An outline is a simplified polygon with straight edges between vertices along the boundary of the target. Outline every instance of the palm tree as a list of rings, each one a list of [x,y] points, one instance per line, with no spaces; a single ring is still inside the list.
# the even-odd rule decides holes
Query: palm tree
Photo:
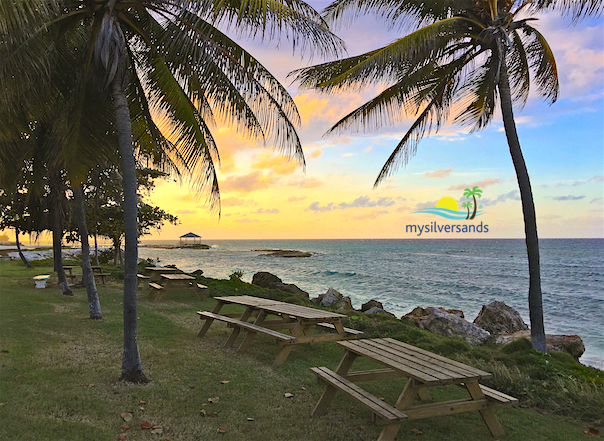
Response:
[[[533,347],[542,352],[547,352],[543,319],[538,240],[535,211],[529,177],[519,144],[512,108],[513,102],[520,107],[527,101],[531,78],[540,96],[553,103],[558,95],[558,80],[554,56],[544,36],[530,24],[536,18],[521,18],[520,13],[528,14],[555,9],[571,16],[576,20],[586,15],[601,15],[604,6],[602,0],[430,0],[336,0],[325,9],[324,14],[328,21],[348,20],[372,11],[393,27],[411,26],[412,32],[386,46],[361,55],[298,70],[292,73],[302,86],[328,92],[360,88],[371,83],[388,83],[384,91],[337,122],[328,132],[340,132],[346,129],[376,129],[386,124],[397,124],[408,113],[416,115],[416,119],[385,163],[375,182],[376,186],[415,154],[419,140],[434,128],[438,130],[448,119],[451,110],[461,108],[454,121],[475,130],[482,129],[491,121],[498,101],[502,112],[505,131],[521,194],[529,268],[529,306]]]
[[[464,202],[462,205],[463,208],[467,208],[468,212],[466,219],[466,220],[469,219],[470,214],[469,211],[470,207],[472,207],[472,202]]]
[[[137,207],[135,159],[132,145],[141,137],[153,139],[157,149],[172,154],[179,152],[186,170],[194,175],[196,188],[209,191],[209,202],[219,208],[218,193],[219,189],[214,167],[219,152],[209,129],[216,117],[222,117],[248,135],[270,141],[283,151],[304,162],[302,148],[294,127],[299,118],[294,102],[284,87],[255,59],[216,27],[216,23],[231,23],[237,32],[270,37],[282,31],[301,49],[315,48],[324,54],[337,54],[342,47],[341,41],[328,30],[318,13],[301,0],[287,0],[270,2],[229,0],[219,2],[178,0],[20,0],[29,6],[7,15],[6,26],[0,21],[0,32],[19,20],[26,23],[27,39],[19,48],[21,52],[41,46],[38,39],[70,32],[81,36],[84,45],[80,84],[96,79],[104,84],[113,105],[123,181],[125,238],[124,332],[122,380],[146,383],[137,343]],[[27,78],[43,74],[46,60],[38,65],[27,58],[28,70],[19,62],[17,50],[1,69],[23,71]],[[166,121],[173,131],[168,141],[155,124],[149,124],[148,129],[141,129],[141,120],[153,121],[151,114]],[[76,86],[75,91],[86,90]]]
[[[477,205],[476,196],[481,197],[482,190],[480,190],[478,186],[474,186],[472,190],[468,188],[465,189],[463,194],[468,200],[471,195],[473,197],[474,203],[474,208],[473,213],[470,219],[474,219],[476,215],[477,207]]]

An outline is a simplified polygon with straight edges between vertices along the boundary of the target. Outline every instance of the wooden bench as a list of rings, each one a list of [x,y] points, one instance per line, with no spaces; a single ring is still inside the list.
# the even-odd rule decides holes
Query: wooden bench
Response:
[[[350,328],[343,327],[344,331],[348,334],[356,335],[357,336],[364,333],[364,332]],[[320,327],[332,330],[335,330],[335,325],[331,323],[317,323],[317,326]]]
[[[141,274],[137,274],[137,280],[139,285],[141,281],[144,281],[150,279],[150,276],[148,276]]]
[[[518,404],[518,399],[514,397],[505,394],[499,391],[490,388],[481,384],[479,384],[481,389],[486,398],[499,404]]]
[[[198,283],[196,284],[198,289],[203,290],[208,289],[208,287],[202,284]]]
[[[155,290],[160,291],[158,290],[163,290],[164,288],[163,286],[157,283],[151,282],[147,285],[149,285],[149,287]]]
[[[71,279],[70,280],[70,283],[75,283],[75,279],[78,278],[82,279],[82,274],[65,274],[67,278]],[[94,273],[93,274],[94,278],[100,277],[102,281],[103,284],[105,284],[105,277],[110,276],[110,274]]]
[[[376,422],[383,425],[395,424],[407,419],[406,413],[397,409],[376,397],[348,380],[325,367],[314,367],[310,369],[317,377],[318,381],[326,383],[330,386],[347,394],[369,408],[378,418]],[[318,403],[313,412],[313,416],[324,414],[328,408],[321,408]],[[333,388],[330,392],[329,387],[324,393],[336,393]]]
[[[205,311],[198,311],[197,313],[201,319],[217,320],[225,322],[230,325],[248,330],[250,332],[260,332],[280,340],[284,342],[293,344],[296,340],[296,337],[290,336],[271,329],[265,328],[264,327],[230,317]]]

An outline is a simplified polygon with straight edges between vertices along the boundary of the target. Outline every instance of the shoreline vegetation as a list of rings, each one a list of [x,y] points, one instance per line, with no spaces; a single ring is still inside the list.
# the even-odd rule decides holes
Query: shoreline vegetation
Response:
[[[286,364],[277,368],[270,365],[280,347],[263,335],[245,353],[221,350],[227,328],[215,324],[203,339],[195,337],[201,326],[195,311],[213,309],[215,296],[250,295],[311,306],[315,306],[305,296],[275,289],[265,289],[234,278],[227,280],[195,276],[198,282],[208,286],[208,298],[202,301],[188,292],[175,292],[157,302],[148,301],[144,285],[139,286],[139,337],[142,359],[152,383],[145,385],[131,385],[118,381],[120,365],[122,266],[105,265],[104,270],[111,275],[106,285],[98,285],[104,319],[96,321],[86,319],[88,307],[84,288],[73,287],[75,297],[62,296],[54,275],[45,289],[34,289],[33,275],[53,274],[51,260],[32,261],[33,269],[27,269],[18,261],[0,261],[1,348],[0,432],[10,440],[113,439],[125,434],[127,439],[152,439],[143,422],[160,427],[167,439],[225,439],[219,428],[236,440],[364,440],[377,438],[380,428],[369,423],[370,413],[340,395],[333,410],[327,417],[311,418],[310,413],[322,390],[309,370],[313,365],[335,368],[341,356],[340,348],[333,341],[295,348]],[[367,314],[355,310],[341,311],[348,316],[343,325],[364,331],[362,338],[391,337],[493,373],[493,379],[486,385],[520,399],[518,408],[499,407],[495,410],[506,432],[505,440],[583,440],[603,429],[604,371],[582,365],[566,353],[554,352],[545,355],[534,350],[526,339],[503,345],[472,346],[459,338],[438,336],[387,314]],[[421,431],[423,440],[492,440],[476,412],[464,414],[407,422],[398,438],[405,439]],[[393,390],[401,390],[386,381],[372,392],[394,402]],[[457,399],[456,391],[441,390],[438,399]],[[132,421],[124,422],[122,412],[132,413]],[[141,271],[150,263],[144,261],[138,266]],[[65,263],[79,265],[78,260]]]

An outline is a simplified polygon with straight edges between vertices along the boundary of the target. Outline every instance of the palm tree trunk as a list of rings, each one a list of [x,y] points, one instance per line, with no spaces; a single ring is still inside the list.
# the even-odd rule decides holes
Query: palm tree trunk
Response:
[[[69,287],[65,274],[62,261],[62,246],[63,228],[62,219],[63,215],[61,207],[62,207],[62,200],[65,196],[61,193],[59,181],[61,178],[57,176],[50,176],[51,196],[51,200],[53,204],[52,210],[52,225],[53,247],[53,256],[54,270],[57,274],[60,286],[64,295],[73,296],[73,293]]]
[[[475,195],[473,195],[474,207],[472,217],[471,215],[470,219],[474,219],[476,215],[477,209],[477,203]]]
[[[125,257],[125,269],[123,303],[124,325],[123,359],[122,364],[122,380],[137,383],[149,382],[144,374],[137,341],[137,265],[138,261],[137,248],[138,233],[137,212],[137,184],[135,162],[132,144],[132,135],[130,115],[125,93],[118,75],[112,82],[112,95],[115,114],[123,181],[124,201]]]
[[[33,268],[29,263],[23,254],[21,248],[19,238],[19,230],[16,226],[15,229],[15,237],[18,253],[21,259],[25,266],[29,269]]]
[[[500,95],[502,112],[505,131],[517,178],[520,192],[524,219],[529,272],[529,291],[528,295],[529,305],[529,312],[531,327],[531,339],[533,348],[543,353],[547,352],[546,340],[544,326],[540,272],[539,248],[537,231],[536,216],[532,192],[528,173],[519,142],[514,119],[509,81],[505,61],[502,64],[498,87]]]
[[[89,305],[90,319],[101,319],[102,315],[95,281],[90,262],[90,250],[88,238],[88,232],[86,223],[84,201],[84,195],[82,187],[75,186],[73,190],[78,221],[78,227],[80,235],[82,263],[82,280],[86,288]]]

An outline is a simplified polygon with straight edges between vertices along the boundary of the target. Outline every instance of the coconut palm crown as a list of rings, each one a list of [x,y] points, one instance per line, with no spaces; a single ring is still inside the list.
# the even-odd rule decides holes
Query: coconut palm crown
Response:
[[[291,73],[303,88],[310,88],[329,93],[345,90],[355,91],[372,84],[386,84],[385,90],[338,121],[327,133],[338,133],[348,129],[366,131],[401,123],[408,114],[417,117],[383,166],[375,182],[375,187],[414,155],[419,141],[451,120],[474,131],[484,128],[493,118],[498,103],[501,107],[506,135],[517,176],[522,200],[529,265],[529,306],[533,347],[546,353],[539,262],[539,253],[535,211],[528,173],[521,151],[514,120],[512,103],[521,108],[526,103],[532,82],[538,95],[550,103],[557,99],[559,90],[557,68],[552,51],[545,38],[533,25],[532,13],[555,10],[578,20],[587,15],[601,15],[604,7],[600,0],[336,0],[325,9],[324,14],[328,22],[347,22],[362,14],[373,13],[393,28],[410,29],[410,33],[383,47],[361,55],[297,70]]]

